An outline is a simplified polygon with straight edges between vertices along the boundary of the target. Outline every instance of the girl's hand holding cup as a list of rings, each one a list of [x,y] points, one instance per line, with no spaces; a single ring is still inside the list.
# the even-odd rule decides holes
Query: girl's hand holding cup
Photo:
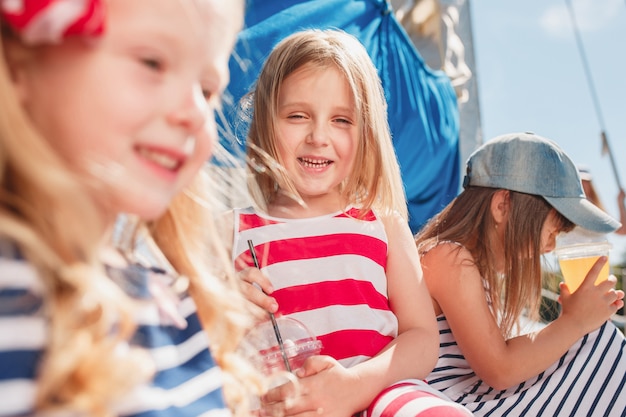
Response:
[[[601,255],[588,272],[576,290],[572,292],[566,282],[560,282],[560,294],[559,301],[562,306],[562,315],[572,317],[572,322],[581,328],[582,335],[592,331],[611,318],[623,304],[624,292],[620,290],[615,290],[616,278],[610,274],[606,279],[600,275],[608,263],[608,258]]]

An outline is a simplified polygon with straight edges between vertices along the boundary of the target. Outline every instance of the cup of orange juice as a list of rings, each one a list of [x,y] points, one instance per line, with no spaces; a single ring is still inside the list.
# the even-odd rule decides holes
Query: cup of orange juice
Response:
[[[608,256],[612,246],[603,235],[595,235],[575,230],[570,236],[564,237],[557,241],[557,246],[554,253],[558,260],[564,281],[567,285],[570,292],[573,292],[579,287],[589,271],[601,256]],[[607,259],[595,282],[596,285],[608,279],[609,275],[609,263]]]

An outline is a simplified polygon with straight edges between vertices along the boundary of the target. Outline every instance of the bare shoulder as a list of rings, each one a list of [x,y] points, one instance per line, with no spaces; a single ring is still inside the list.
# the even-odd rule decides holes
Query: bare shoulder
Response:
[[[400,276],[394,280],[405,278],[413,274],[409,272],[414,272],[416,276],[421,277],[421,269],[419,265],[419,256],[415,242],[407,221],[400,215],[400,214],[395,213],[383,216],[379,216],[384,226],[387,237],[388,250],[387,257],[387,270],[388,278],[391,278],[395,273]]]
[[[461,264],[474,264],[472,254],[463,245],[457,242],[449,241],[444,241],[442,242],[438,242],[425,250],[420,250],[423,264],[428,263],[439,264],[443,262],[448,265]]]
[[[413,241],[412,234],[407,222],[399,213],[395,212],[394,213],[385,215],[380,215],[379,217],[384,226],[386,234],[387,234],[390,244],[394,241],[400,240],[405,242],[408,240]]]
[[[458,243],[454,242],[440,242],[421,255],[421,263],[424,273],[425,278],[432,290],[438,285],[450,285],[450,281],[457,281],[468,276],[477,276],[478,273],[473,256],[465,247]]]

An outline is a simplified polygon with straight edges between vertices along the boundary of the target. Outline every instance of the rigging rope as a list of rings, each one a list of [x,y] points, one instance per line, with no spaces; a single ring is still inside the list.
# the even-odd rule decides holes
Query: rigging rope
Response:
[[[609,156],[614,176],[619,189],[623,189],[621,183],[612,151],[610,147],[604,123],[604,119],[602,113],[589,66],[579,29],[576,20],[574,11],[571,0],[565,0],[573,28],[576,41],[589,88],[601,131],[601,137],[603,153],[606,151]]]

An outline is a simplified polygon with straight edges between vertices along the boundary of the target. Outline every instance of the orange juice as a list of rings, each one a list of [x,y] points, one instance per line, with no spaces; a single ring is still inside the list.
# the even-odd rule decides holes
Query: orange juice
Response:
[[[559,263],[564,280],[571,292],[573,292],[579,287],[589,271],[598,259],[599,259],[600,255],[596,255],[594,256],[572,258],[560,258]],[[595,282],[596,285],[608,279],[609,273],[609,263],[608,260],[602,268]]]

